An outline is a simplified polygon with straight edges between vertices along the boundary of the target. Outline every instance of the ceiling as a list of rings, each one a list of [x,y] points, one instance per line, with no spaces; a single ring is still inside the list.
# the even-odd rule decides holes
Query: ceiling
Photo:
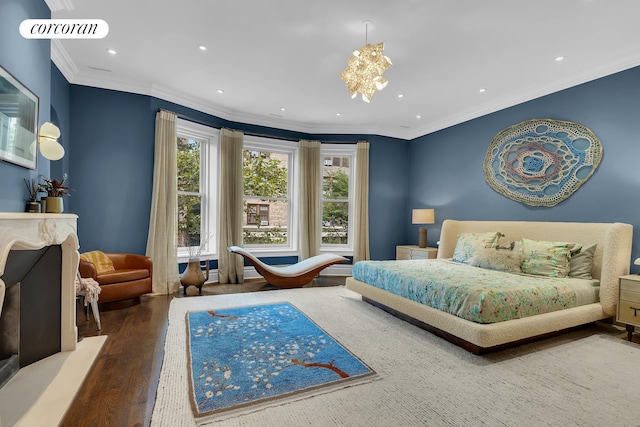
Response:
[[[215,1],[211,0],[46,0],[55,19],[104,19],[110,27],[105,39],[52,40],[52,59],[70,83],[151,95],[233,121],[310,133],[373,134],[410,139],[516,104],[613,73],[640,65],[640,3],[636,0],[397,0],[268,0]],[[375,93],[369,105],[359,97],[352,99],[339,76],[353,50],[365,44],[365,38],[370,43],[385,42],[384,52],[394,63],[383,75],[390,81],[385,90]]]

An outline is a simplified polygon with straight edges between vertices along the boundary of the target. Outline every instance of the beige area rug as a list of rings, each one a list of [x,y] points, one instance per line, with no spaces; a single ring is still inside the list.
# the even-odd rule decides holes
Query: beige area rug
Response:
[[[426,426],[640,426],[640,408],[635,397],[640,383],[640,346],[617,338],[621,330],[607,325],[599,325],[535,343],[484,356],[475,356],[433,335],[362,302],[358,294],[341,286],[326,288],[293,289],[219,296],[181,298],[173,301],[170,309],[164,361],[151,426],[195,426],[189,405],[184,316],[188,310],[214,309],[286,301],[293,303],[322,328],[360,357],[382,376],[380,380],[226,419],[212,424],[218,426]]]
[[[59,425],[73,400],[106,340],[107,336],[97,336],[83,339],[79,342],[75,351],[61,352],[23,368],[0,390],[0,427],[18,426],[23,427],[43,427]]]

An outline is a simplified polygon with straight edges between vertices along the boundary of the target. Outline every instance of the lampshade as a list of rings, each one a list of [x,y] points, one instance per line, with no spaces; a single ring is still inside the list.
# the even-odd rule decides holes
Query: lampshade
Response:
[[[637,258],[636,260],[635,258],[634,265],[640,265],[640,258]]]
[[[51,160],[59,160],[64,156],[65,152],[64,148],[57,140],[60,136],[60,131],[58,127],[49,122],[44,122],[40,128],[38,136],[38,142],[40,147],[40,151],[45,158]]]
[[[434,209],[412,209],[412,224],[435,224],[435,218]]]

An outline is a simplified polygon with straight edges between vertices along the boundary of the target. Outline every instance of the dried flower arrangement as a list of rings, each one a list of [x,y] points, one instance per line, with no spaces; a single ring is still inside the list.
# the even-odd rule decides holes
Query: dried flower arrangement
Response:
[[[37,195],[40,191],[40,187],[35,178],[31,178],[30,180],[24,179],[28,191],[29,197],[29,202],[36,202],[37,200]]]

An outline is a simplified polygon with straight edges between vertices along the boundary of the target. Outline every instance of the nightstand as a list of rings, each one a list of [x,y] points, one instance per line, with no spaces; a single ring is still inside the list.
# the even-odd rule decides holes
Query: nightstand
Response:
[[[626,324],[626,328],[628,335],[628,340],[631,341],[632,335],[636,326],[640,326],[640,275],[627,275],[619,278],[619,294],[616,321]]]
[[[400,245],[396,247],[396,259],[399,260],[424,259],[435,259],[437,255],[437,248],[428,247],[422,248],[416,245]]]

